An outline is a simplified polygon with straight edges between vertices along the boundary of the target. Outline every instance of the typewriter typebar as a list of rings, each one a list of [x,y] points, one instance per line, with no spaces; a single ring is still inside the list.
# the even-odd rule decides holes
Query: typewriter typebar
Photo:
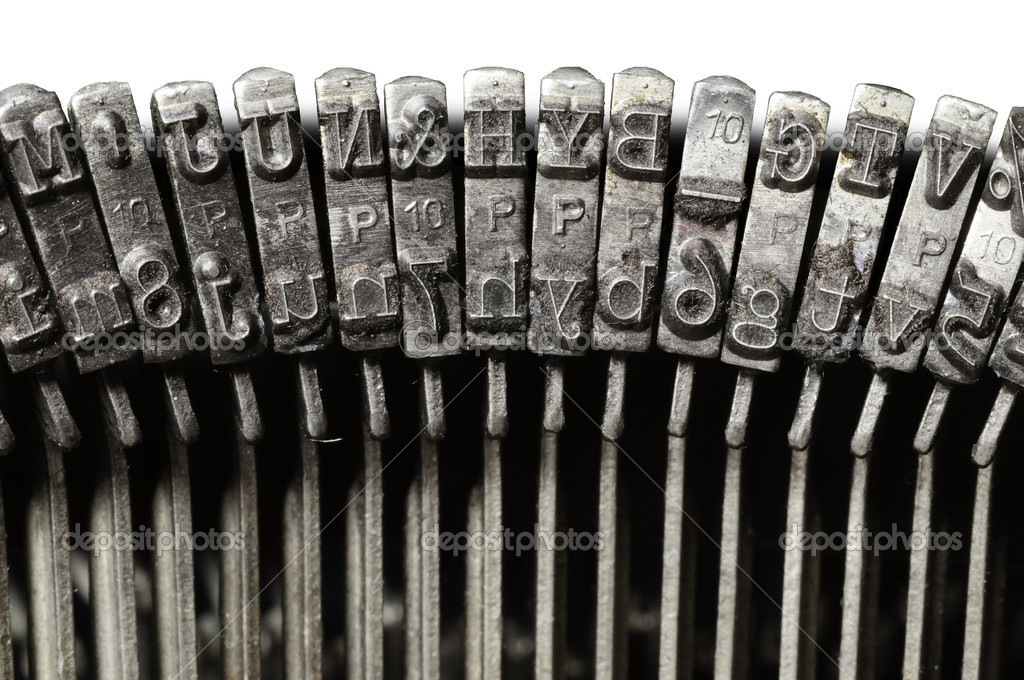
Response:
[[[237,68],[224,118],[210,81],[171,82],[152,92],[148,116],[127,82],[94,82],[74,91],[63,107],[55,92],[23,83],[0,93],[0,679],[199,680],[205,679],[534,680],[905,678],[999,680],[1024,674],[1024,553],[1020,548],[1021,423],[1012,408],[1024,384],[1024,107],[1001,112],[948,94],[914,120],[915,98],[892,86],[855,83],[844,123],[818,96],[780,89],[755,106],[755,91],[734,76],[714,75],[683,86],[664,65],[641,65],[603,74],[565,65],[540,78],[511,62],[462,70],[459,83],[338,66],[315,75]]]

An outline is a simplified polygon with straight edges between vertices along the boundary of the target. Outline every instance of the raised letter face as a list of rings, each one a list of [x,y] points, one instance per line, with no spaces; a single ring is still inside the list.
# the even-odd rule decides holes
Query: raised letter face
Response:
[[[258,68],[243,74],[234,84],[235,104],[241,126],[250,200],[252,204],[262,276],[263,295],[270,313],[271,339],[275,351],[290,354],[322,349],[332,341],[326,272],[321,254],[310,182],[303,152],[303,138],[293,77],[289,74],[269,68]]]
[[[761,150],[731,297],[721,358],[725,362],[755,370],[777,371],[781,362],[780,337],[789,324],[793,294],[800,268],[824,138],[830,111],[826,103],[810,95],[794,92],[776,92],[770,98]]]
[[[71,134],[69,124],[55,94],[32,85],[17,85],[0,92],[0,139],[8,172],[15,181],[11,194],[23,207],[28,229],[32,233],[41,262],[56,298],[57,311],[65,331],[76,346],[75,356],[80,372],[90,372],[133,357],[134,350],[103,341],[104,336],[135,330],[135,325],[127,289],[120,279],[97,214]]]
[[[465,76],[465,157],[466,321],[468,345],[481,348],[521,346],[525,337],[528,309],[529,254],[527,248],[527,211],[525,149],[525,82],[522,72],[501,68],[484,68],[467,72]]]
[[[223,128],[213,85],[202,82],[182,82],[163,86],[154,92],[152,100],[153,117],[167,161],[176,207],[188,250],[189,266],[206,330],[210,337],[210,357],[215,364],[231,364],[254,357],[264,350],[266,342],[252,262],[233,177],[228,168]]]
[[[934,325],[934,340],[924,357],[924,365],[939,379],[964,384],[975,382],[980,376],[990,352],[997,346],[990,363],[1000,376],[1012,381],[1024,379],[1024,356],[1012,350],[1018,315],[1010,313],[997,345],[996,333],[1006,310],[1007,301],[1024,259],[1024,217],[1021,170],[1024,166],[1024,109],[1014,107],[1006,124],[996,156],[985,183],[981,201],[977,207],[941,308]]]
[[[79,90],[69,101],[69,113],[80,141],[121,277],[127,286],[135,316],[143,335],[143,356],[146,361],[164,362],[183,357],[188,353],[189,343],[172,339],[169,333],[191,334],[196,328],[190,312],[190,295],[184,283],[184,273],[179,265],[153,173],[131,90],[126,83],[98,83]]]
[[[416,77],[405,77],[384,86],[392,176],[392,198],[395,211],[394,228],[399,278],[402,285],[402,308],[403,312],[402,349],[415,359],[460,353],[462,344],[461,283],[459,276],[456,227],[453,213],[454,195],[451,171],[451,142],[448,130],[445,86],[437,81]]]
[[[655,286],[659,272],[661,228],[667,166],[674,81],[654,69],[634,68],[615,75],[612,84],[607,168],[600,218],[596,308],[594,322],[595,343],[598,347],[623,351],[644,351],[649,348],[653,329]]]
[[[661,296],[661,314],[657,334],[659,347],[665,351],[692,357],[718,357],[720,349],[740,215],[746,196],[744,177],[749,150],[750,129],[753,117],[754,92],[742,82],[728,77],[712,77],[695,83],[693,90],[674,210],[672,234],[666,261],[665,281]]]
[[[374,75],[356,69],[340,68],[325,73],[315,82],[325,168],[325,184],[342,344],[356,351],[376,350],[398,346],[398,333],[401,327],[400,294],[382,140],[380,107]]]
[[[841,362],[847,360],[855,347],[867,301],[868,290],[898,168],[902,155],[914,99],[899,90],[873,85],[859,85],[855,91],[845,130],[844,141],[831,186],[794,329],[797,336],[795,346],[809,362]]]
[[[939,99],[926,138],[926,147],[919,162],[865,332],[860,355],[878,369],[911,372],[917,368],[927,343],[926,331],[931,327],[950,268],[953,252],[962,230],[971,192],[994,124],[995,112],[983,106],[954,97],[946,96]],[[973,287],[968,279],[963,285]]]
[[[584,353],[592,344],[592,328],[596,282],[597,221],[600,183],[598,174],[604,145],[601,132],[604,108],[604,84],[580,68],[561,68],[546,76],[541,84],[537,182],[535,191],[528,346],[532,351],[542,354],[571,355]]]

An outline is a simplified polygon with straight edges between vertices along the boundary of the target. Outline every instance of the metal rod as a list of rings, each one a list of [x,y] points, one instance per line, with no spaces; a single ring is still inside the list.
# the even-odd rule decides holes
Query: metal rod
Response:
[[[220,610],[223,674],[228,680],[258,680],[261,674],[260,659],[259,549],[257,507],[257,483],[254,445],[249,442],[242,430],[236,430],[230,476],[222,498],[221,511],[222,532],[244,537],[245,549],[222,551],[220,565]]]
[[[565,676],[565,584],[564,563],[559,551],[537,550],[537,563],[535,627],[536,650],[535,655],[535,679],[540,680],[562,680]],[[564,425],[564,414],[562,385],[564,368],[555,360],[548,359],[543,370],[546,374],[543,425],[541,435],[537,530],[552,535],[559,528],[558,435]]]
[[[866,680],[873,677],[876,600],[875,602],[875,572],[866,546],[860,545],[854,549],[846,551],[842,602],[842,611],[840,635],[839,677]],[[853,460],[847,523],[847,534],[862,536],[867,525],[869,466],[870,458],[855,456]]]
[[[44,456],[37,462],[28,509],[27,526],[29,579],[30,661],[35,677],[59,680],[76,680],[73,598],[70,570],[70,551],[64,546],[64,538],[68,531],[68,512],[62,450],[51,441],[44,441]]]
[[[792,449],[801,451],[806,449],[810,444],[813,427],[813,420],[820,392],[823,375],[822,370],[818,367],[808,364],[805,369],[805,373],[795,416],[788,434],[789,445]]]
[[[193,409],[186,382],[183,375],[177,366],[165,366],[162,371],[164,394],[173,434],[185,445],[192,445],[198,441],[200,432],[197,418]]]
[[[67,450],[75,448],[81,442],[81,434],[67,404],[62,390],[51,370],[47,367],[32,374],[31,380],[34,390],[37,406],[42,422],[43,431],[52,441]],[[0,424],[0,450],[6,450],[4,443],[7,434],[2,429],[8,426],[4,419]]]
[[[988,466],[995,456],[1000,435],[1008,419],[1019,389],[1014,385],[1004,381],[1001,386],[982,432],[973,448],[972,457],[975,463],[980,466]]]
[[[136,680],[139,676],[138,632],[135,604],[133,550],[114,545],[112,549],[93,551],[90,557],[89,582],[95,652],[95,673],[98,680]],[[98,465],[91,510],[91,530],[99,535],[118,536],[130,536],[133,530],[132,522],[127,461],[117,435],[108,424],[105,436],[106,444],[97,450]]]
[[[779,675],[780,680],[810,680],[815,677],[816,657],[817,616],[819,560],[815,560],[799,546],[794,546],[784,555]],[[801,449],[793,448],[787,506],[786,530],[800,532],[809,530],[807,505],[809,454],[807,448]]]
[[[855,456],[864,457],[868,455],[872,449],[875,433],[880,415],[889,390],[889,382],[882,373],[874,373],[868,394],[862,409],[851,444],[851,450]]]
[[[934,591],[932,552],[927,544],[930,540],[932,505],[934,489],[934,453],[918,454],[917,479],[914,500],[913,529],[915,537],[924,536],[925,546],[911,546],[903,663],[903,678],[936,677],[935,670],[941,666],[940,649],[930,646],[930,632],[941,626],[943,590]]]
[[[4,680],[15,680],[15,664],[12,639],[11,605],[6,520],[2,496],[0,494],[0,677]]]
[[[285,677],[289,680],[319,680],[322,676],[323,652],[321,552],[320,535],[319,445],[303,433],[298,433],[298,456],[292,478],[285,493],[284,512],[284,645]],[[307,409],[299,416],[304,419],[310,414]]]
[[[665,509],[659,653],[659,680],[688,680],[692,677],[693,665],[694,602],[695,584],[694,574],[695,554],[691,531],[687,527],[687,521],[684,510],[684,492],[686,433],[689,414],[689,404],[692,391],[694,368],[692,362],[681,360],[677,364],[675,385],[670,413],[665,491]]]
[[[194,680],[198,677],[194,571],[192,551],[175,544],[172,550],[159,550],[154,557],[154,594],[157,622],[158,677],[162,680]],[[191,495],[189,479],[188,448],[170,429],[167,435],[167,454],[162,463],[153,501],[154,530],[159,534],[192,535]]]
[[[315,358],[308,354],[299,356],[296,362],[299,384],[300,405],[304,430],[307,436],[312,439],[319,439],[325,437],[328,431],[328,422],[322,398],[319,374]]]

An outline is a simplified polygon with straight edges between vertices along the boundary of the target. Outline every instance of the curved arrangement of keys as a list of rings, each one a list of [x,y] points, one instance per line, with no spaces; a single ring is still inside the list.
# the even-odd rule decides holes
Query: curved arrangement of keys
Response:
[[[314,81],[319,136],[303,130],[293,75],[270,68],[252,69],[233,83],[239,145],[234,168],[215,87],[199,80],[166,84],[152,94],[151,109],[161,172],[155,172],[134,96],[126,83],[96,83],[73,94],[65,113],[55,93],[30,84],[0,91],[0,336],[12,390],[30,395],[38,423],[21,426],[0,416],[0,452],[40,432],[45,450],[29,502],[30,645],[34,676],[77,678],[71,564],[59,543],[69,529],[64,454],[79,445],[89,413],[77,414],[65,398],[66,382],[93,375],[100,411],[99,479],[91,505],[93,530],[132,531],[128,460],[148,444],[139,423],[143,400],[123,378],[142,362],[158,367],[166,416],[152,517],[165,527],[192,526],[188,451],[204,436],[189,393],[197,361],[215,370],[232,413],[231,464],[220,512],[223,529],[244,532],[250,549],[220,555],[219,623],[224,677],[260,678],[259,455],[268,410],[294,406],[296,454],[285,497],[283,639],[286,678],[322,678],[321,457],[335,418],[322,400],[323,367],[339,346],[356,358],[362,431],[360,473],[346,492],[346,676],[370,680],[393,675],[385,644],[383,450],[395,420],[384,389],[390,354],[399,347],[419,371],[419,464],[404,498],[402,675],[411,680],[443,678],[440,553],[419,548],[420,537],[441,524],[443,457],[455,424],[446,420],[445,357],[476,352],[487,381],[481,468],[464,517],[471,532],[501,530],[510,420],[508,352],[523,348],[541,357],[543,385],[536,528],[558,533],[564,521],[563,437],[575,357],[607,352],[608,371],[598,457],[598,526],[607,546],[596,558],[592,677],[617,680],[627,675],[628,537],[620,478],[628,365],[654,350],[677,357],[668,423],[657,671],[661,680],[693,676],[694,567],[685,557],[695,537],[683,510],[690,409],[699,367],[716,360],[736,370],[735,391],[723,438],[724,462],[713,666],[715,679],[748,677],[751,579],[741,517],[747,501],[743,470],[755,384],[795,360],[805,372],[787,441],[792,454],[786,509],[787,526],[812,522],[807,496],[816,409],[825,374],[858,355],[872,372],[849,451],[852,471],[847,519],[851,532],[867,524],[869,467],[876,428],[895,376],[927,368],[936,384],[911,446],[918,452],[913,527],[926,531],[931,523],[935,453],[952,388],[977,383],[989,366],[1002,383],[970,458],[977,470],[961,677],[986,678],[990,502],[1000,435],[1024,378],[1024,293],[1015,290],[1024,256],[1024,108],[1011,109],[992,165],[982,172],[997,113],[952,95],[937,101],[912,178],[901,177],[914,98],[880,84],[856,86],[828,183],[830,105],[808,93],[780,91],[768,97],[759,149],[754,149],[755,91],[736,78],[715,75],[694,84],[681,157],[674,159],[670,131],[677,95],[674,80],[649,67],[615,73],[610,87],[580,67],[559,68],[541,79],[536,134],[528,132],[526,78],[517,70],[489,67],[465,73],[462,135],[450,129],[446,85],[410,75],[378,88],[374,75],[348,67],[328,71]],[[103,553],[89,572],[97,676],[121,680],[140,676],[132,552]],[[157,667],[162,678],[199,677],[193,557],[175,550],[154,560]],[[503,674],[503,559],[500,550],[467,555],[464,601],[464,677],[492,680]],[[816,566],[807,551],[789,551],[782,571],[779,678],[810,679],[818,662]],[[545,680],[567,677],[566,559],[555,551],[538,551],[533,603],[533,676]],[[866,678],[872,663],[870,557],[856,550],[845,555],[838,669],[841,677]],[[931,656],[933,555],[917,550],[910,559],[902,664],[904,677],[920,677]],[[270,349],[294,371],[294,394],[258,399],[259,363]],[[0,566],[0,674],[15,677],[6,564]],[[164,339],[204,335],[202,347]]]

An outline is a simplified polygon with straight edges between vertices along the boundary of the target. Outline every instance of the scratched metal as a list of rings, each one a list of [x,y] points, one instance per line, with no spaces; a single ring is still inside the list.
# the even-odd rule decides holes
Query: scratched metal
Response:
[[[923,331],[931,327],[954,251],[962,229],[969,200],[983,160],[996,115],[992,109],[955,97],[943,96],[938,102],[926,135],[925,146],[914,177],[864,334],[864,343],[858,354],[877,371],[892,370],[910,373],[916,369],[926,344]]]
[[[755,94],[747,85],[732,77],[714,76],[697,82],[693,87],[681,167],[675,199],[672,231],[665,271],[665,281],[661,298],[661,317],[657,333],[658,347],[665,351],[686,356],[712,358],[719,356],[741,212],[747,193],[744,177],[748,158]]]
[[[1024,176],[1024,107],[1011,109],[998,150],[966,237],[940,312],[935,323],[935,341],[929,345],[922,364],[938,379],[957,384],[971,384],[979,379],[997,335],[997,331],[1024,256],[1024,199],[1021,182]]]
[[[151,103],[153,120],[160,137],[160,148],[166,158],[177,211],[188,252],[194,287],[210,342],[210,358],[215,365],[233,364],[253,357],[264,351],[267,343],[251,257],[225,143],[225,136],[213,84],[204,82],[189,81],[165,85],[154,92]]]
[[[525,121],[525,80],[522,72],[503,68],[482,68],[467,71],[464,78],[465,117],[464,152],[465,182],[466,318],[467,343],[470,347],[489,348],[522,347],[527,325],[529,266],[527,184]]]
[[[326,72],[315,81],[324,163],[326,197],[342,345],[354,351],[380,350],[398,346],[398,334],[401,327],[400,293],[389,204],[385,156],[383,151],[380,108],[374,75],[356,69],[340,68]]]
[[[402,286],[403,327],[401,333],[402,350],[409,356],[416,358],[436,357],[460,353],[462,340],[461,292],[451,163],[452,141],[449,133],[445,85],[438,81],[409,75],[385,85],[385,100],[390,158],[394,228],[399,276]]]
[[[777,372],[781,363],[780,335],[788,326],[821,156],[830,107],[820,99],[798,92],[776,92],[770,97],[760,154],[727,316],[725,339],[721,356],[722,361],[748,369]]]
[[[53,297],[36,264],[4,183],[0,176],[0,339],[11,371],[16,373],[42,366],[63,353],[59,335],[60,329]]]
[[[794,334],[800,340],[795,346],[808,363],[841,363],[849,359],[854,347],[866,304],[873,269],[906,139],[914,99],[900,90],[876,85],[861,84],[856,87],[846,125],[843,142],[813,254],[800,308],[795,317]]]
[[[542,79],[537,144],[538,148],[531,269],[530,314],[527,342],[530,350],[538,354],[571,356],[585,353],[590,344],[596,286],[596,261],[601,159],[603,155],[604,84],[586,71],[577,67],[562,67]]]
[[[634,352],[646,351],[650,347],[654,323],[655,289],[659,273],[661,230],[669,150],[674,81],[660,72],[649,68],[635,67],[613,75],[609,116],[607,165],[601,202],[597,267],[597,290],[594,320],[594,343],[598,348]]]
[[[321,255],[309,175],[304,155],[303,136],[293,76],[271,68],[257,68],[244,73],[233,85],[235,104],[241,130],[248,189],[253,211],[260,265],[263,299],[269,310],[271,344],[276,352],[290,354],[308,352],[324,348],[332,341],[333,331],[330,321],[328,287],[324,263]]]
[[[142,354],[145,361],[163,363],[188,355],[188,342],[160,342],[161,334],[179,333],[191,335],[197,329],[191,313],[191,295],[186,288],[153,172],[143,132],[131,91],[127,83],[98,83],[81,89],[69,99],[68,110],[92,180],[108,237],[123,280],[127,286],[136,318],[143,333]]]
[[[65,331],[77,345],[74,354],[79,371],[86,373],[131,359],[137,352],[121,343],[93,343],[99,335],[132,331],[135,325],[129,294],[119,274],[104,235],[80,158],[72,141],[70,126],[56,94],[28,84],[19,84],[0,91],[0,141],[3,145],[3,161],[11,184],[11,194],[20,205],[57,304],[57,311]]]

